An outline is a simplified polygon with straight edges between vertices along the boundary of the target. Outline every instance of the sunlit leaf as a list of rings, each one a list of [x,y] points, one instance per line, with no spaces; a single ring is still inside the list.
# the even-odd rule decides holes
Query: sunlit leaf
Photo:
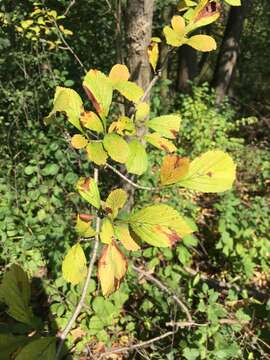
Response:
[[[170,45],[174,47],[178,47],[181,46],[184,42],[185,39],[184,36],[180,36],[169,26],[165,26],[163,30],[165,36],[166,42],[169,46]]]
[[[236,176],[236,166],[231,157],[226,153],[220,150],[211,150],[196,158],[190,163],[189,170],[185,177],[179,182],[180,185],[187,188],[203,192],[222,192],[227,190],[231,188]]]
[[[71,143],[74,148],[77,149],[81,149],[85,147],[87,145],[88,141],[84,136],[79,134],[75,134],[71,139]]]
[[[144,93],[143,89],[133,82],[129,81],[121,81],[123,82],[119,82],[114,85],[114,88],[121,93],[124,97],[130,101],[137,103],[143,95]]]
[[[74,285],[78,284],[83,281],[86,276],[87,272],[86,259],[84,252],[80,244],[78,243],[76,244],[70,248],[63,261],[62,266],[62,270],[64,279]]]
[[[174,139],[178,134],[180,129],[181,117],[178,115],[164,115],[152,119],[147,121],[146,124],[148,127],[160,134],[160,135],[170,139]]]
[[[136,121],[141,121],[145,119],[149,114],[150,110],[150,107],[148,103],[144,102],[139,102],[141,103],[136,104],[136,110],[135,117]]]
[[[161,185],[169,185],[174,184],[181,180],[187,173],[189,168],[189,159],[187,158],[182,158],[176,155],[169,155],[164,157],[160,172],[160,177]]]
[[[102,224],[101,228],[100,237],[101,242],[107,244],[111,244],[114,238],[114,229],[110,220],[107,217],[102,220]]]
[[[91,215],[83,214],[78,214],[77,217],[76,224],[75,228],[77,233],[82,237],[89,238],[94,236],[96,232],[91,226],[91,221],[92,217]]]
[[[171,153],[172,152],[176,151],[177,149],[174,144],[170,141],[162,137],[160,134],[156,133],[153,133],[145,135],[144,139],[152,145],[162,150],[164,150]]]
[[[101,72],[97,70],[90,70],[86,75],[83,82],[83,86],[96,111],[101,117],[103,121],[108,114],[112,100],[112,86],[111,82],[107,76]]]
[[[129,156],[129,147],[127,143],[123,138],[116,134],[112,133],[110,134],[105,135],[103,142],[104,147],[112,159],[120,163],[125,163],[127,160]]]
[[[144,241],[154,246],[163,247],[168,247],[173,245],[184,236],[192,233],[192,229],[180,215],[176,210],[167,205],[161,204],[158,205],[148,206],[130,215],[129,222],[134,233]]]
[[[241,6],[241,0],[225,0],[229,5],[234,6]]]
[[[188,9],[189,7],[193,7],[197,5],[198,4],[194,1],[190,0],[181,0],[177,6],[177,10],[180,11],[184,11]]]
[[[82,125],[86,128],[98,133],[102,133],[104,132],[103,125],[100,119],[94,112],[90,111],[89,112],[85,112],[81,114],[81,118],[80,118]]]
[[[148,55],[149,61],[154,71],[156,71],[156,69],[159,57],[159,48],[158,43],[152,41],[148,48]]]
[[[117,64],[112,67],[112,68],[109,75],[109,79],[114,83],[125,81],[128,81],[130,74],[128,69],[125,65],[121,64]]]
[[[215,40],[210,36],[206,35],[194,35],[186,41],[186,44],[192,47],[197,50],[204,52],[215,50],[216,50],[217,45]]]
[[[140,249],[140,247],[133,239],[130,234],[129,229],[127,224],[121,224],[114,226],[115,234],[117,238],[128,251],[136,251]]]
[[[44,120],[47,125],[51,120],[53,115],[59,112],[64,112],[67,116],[68,121],[74,125],[78,130],[82,131],[80,120],[80,115],[84,112],[82,100],[77,92],[71,89],[57,86],[55,94],[53,104],[53,109],[48,116]]]
[[[110,126],[108,132],[111,133],[111,132],[115,132],[123,136],[124,135],[134,135],[135,133],[135,126],[132,120],[129,118],[125,116],[120,116],[118,120],[113,122]]]
[[[132,140],[128,143],[129,147],[129,155],[128,159],[126,163],[126,167],[129,173],[132,173],[137,175],[141,175],[147,170],[148,164],[148,157],[143,144],[138,140],[134,139],[135,140]]]
[[[178,36],[183,36],[185,32],[185,21],[183,17],[179,16],[173,16],[172,20],[171,21],[172,27],[174,31],[175,31]]]
[[[30,306],[30,284],[27,275],[22,268],[17,265],[13,264],[5,273],[2,282],[0,286],[0,299],[8,306],[7,313],[16,320],[29,325],[35,325],[35,321],[34,316],[32,310]]]
[[[32,339],[30,343],[29,343],[24,347],[22,349],[18,354],[16,357],[16,360],[50,360],[55,359],[56,353],[56,338],[54,337],[40,337],[42,338],[38,338]]]
[[[100,208],[100,196],[98,188],[96,183],[94,179],[90,178],[85,178],[81,177],[78,181],[76,187],[81,196],[89,203],[98,209]]]
[[[98,264],[98,275],[101,285],[102,292],[104,296],[108,296],[116,290],[118,289],[119,285],[127,270],[127,262],[124,256],[118,248],[114,241],[112,243],[104,247]]]
[[[110,217],[113,219],[118,216],[118,211],[123,207],[127,200],[127,192],[122,189],[115,189],[108,196],[104,205],[104,209],[108,215]]]
[[[101,142],[91,141],[90,141],[87,146],[86,149],[89,160],[100,166],[101,165],[105,165],[107,160],[108,156],[106,152],[103,147],[103,145]]]

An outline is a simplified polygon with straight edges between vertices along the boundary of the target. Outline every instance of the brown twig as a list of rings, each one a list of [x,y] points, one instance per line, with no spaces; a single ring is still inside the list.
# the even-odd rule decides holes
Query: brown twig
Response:
[[[148,280],[155,284],[156,285],[163,291],[171,296],[174,301],[179,305],[182,310],[186,315],[187,318],[190,323],[193,323],[193,321],[190,313],[187,307],[174,293],[159,280],[152,275],[148,272],[141,269],[133,265],[132,267],[136,272],[140,274]]]
[[[166,326],[170,326],[176,328],[195,327],[203,327],[208,326],[212,323],[211,322],[201,323],[197,323],[192,321],[190,322],[175,322],[171,321],[171,322],[166,323]],[[247,320],[239,321],[241,320],[231,319],[219,319],[218,322],[221,325],[245,325],[249,324],[249,321]]]
[[[111,165],[107,163],[105,166],[106,169],[106,167],[110,169],[124,180],[135,188],[138,189],[152,191],[160,191],[160,188],[156,187],[149,187],[140,185],[134,182],[128,178],[124,175],[118,170]]]
[[[84,305],[84,303],[87,293],[93,270],[94,265],[97,257],[97,253],[99,244],[99,237],[100,227],[101,221],[99,217],[97,217],[96,222],[96,231],[94,247],[91,256],[89,265],[86,279],[83,288],[82,292],[81,297],[74,311],[65,328],[60,337],[60,341],[57,350],[56,356],[56,360],[59,358],[63,346],[66,338],[68,334],[72,328]],[[94,173],[94,178],[97,184],[98,180],[98,170],[99,169],[95,168]]]
[[[77,0],[74,0],[70,1],[70,2],[65,11],[63,14],[63,16],[67,16],[67,15],[71,8],[72,7],[75,5],[76,1]]]

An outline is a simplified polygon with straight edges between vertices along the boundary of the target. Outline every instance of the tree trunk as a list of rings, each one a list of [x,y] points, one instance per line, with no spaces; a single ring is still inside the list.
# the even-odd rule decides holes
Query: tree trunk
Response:
[[[126,16],[127,24],[127,62],[131,75],[131,80],[134,81],[145,90],[146,90],[150,83],[151,79],[151,70],[148,58],[147,49],[149,44],[150,44],[152,32],[152,24],[154,4],[154,0],[127,0],[127,7]],[[149,95],[146,100],[149,101]]]
[[[217,96],[218,105],[229,92],[232,82],[233,76],[235,71],[240,48],[240,41],[243,28],[244,20],[247,14],[250,3],[251,5],[251,0],[242,0],[242,6],[238,7],[231,7],[227,23],[218,58],[213,78],[212,85],[215,88]]]
[[[192,81],[198,73],[197,54],[196,50],[195,50],[189,46],[186,45],[182,46],[178,49],[178,59],[177,82],[177,90],[184,93],[188,93],[190,90],[190,86],[189,81]]]

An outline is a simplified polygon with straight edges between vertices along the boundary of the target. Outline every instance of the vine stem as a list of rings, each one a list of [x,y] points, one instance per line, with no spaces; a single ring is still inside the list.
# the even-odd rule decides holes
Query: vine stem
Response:
[[[83,306],[84,306],[84,302],[86,297],[94,266],[97,257],[97,253],[99,244],[99,234],[100,230],[101,220],[98,216],[96,222],[96,231],[94,247],[91,256],[89,265],[86,279],[83,288],[82,292],[81,297],[74,311],[65,328],[60,336],[60,341],[58,346],[56,355],[55,360],[59,359],[65,340],[66,339],[76,320],[80,313]],[[98,182],[98,170],[99,169],[95,168],[94,173],[94,178],[96,182],[97,184]]]

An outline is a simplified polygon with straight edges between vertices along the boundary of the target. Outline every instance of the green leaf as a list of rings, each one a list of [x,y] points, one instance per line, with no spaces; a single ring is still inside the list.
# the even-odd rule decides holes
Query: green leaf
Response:
[[[127,193],[122,189],[114,189],[109,195],[104,205],[104,209],[105,211],[108,215],[110,217],[113,219],[116,217],[117,217],[119,209],[121,209],[124,205],[127,199]]]
[[[178,115],[164,115],[152,119],[146,122],[146,125],[150,128],[166,138],[173,139],[178,135],[180,127],[181,119],[182,118]]]
[[[82,100],[77,92],[71,89],[62,87],[57,87],[56,90],[53,105],[53,109],[48,116],[44,120],[47,125],[51,120],[53,115],[57,112],[64,112],[67,116],[69,122],[75,126],[78,130],[82,131],[80,120],[80,113],[84,112]]]
[[[129,156],[126,163],[126,167],[129,173],[135,174],[137,175],[141,175],[145,172],[146,172],[148,165],[148,157],[144,147],[141,142],[135,139],[128,143],[129,149]]]
[[[41,171],[41,175],[44,176],[54,176],[58,173],[59,169],[59,166],[56,164],[47,164]]]
[[[232,6],[241,6],[241,0],[225,0],[226,2],[227,3]]]
[[[100,71],[91,69],[86,75],[83,82],[83,86],[96,111],[101,117],[104,121],[108,114],[112,100],[112,86],[111,82],[107,76]]]
[[[144,241],[154,246],[165,247],[172,246],[184,236],[192,233],[192,230],[179,213],[168,205],[161,204],[146,207],[130,215],[129,220],[132,229],[138,237],[139,237]]]
[[[108,156],[106,152],[103,147],[102,143],[100,142],[93,141],[89,142],[86,148],[88,157],[89,160],[100,166],[101,165],[105,165],[107,160]]]
[[[188,173],[177,183],[180,185],[187,188],[203,192],[222,192],[231,189],[231,188],[236,176],[236,166],[233,161],[231,157],[227,154],[220,150],[211,150],[196,158],[190,163]]]
[[[47,360],[51,360],[55,359],[56,351],[56,338],[52,337],[42,337],[44,338],[34,339],[27,345],[22,349],[16,357],[15,360]]]
[[[186,360],[195,360],[199,358],[200,354],[199,350],[195,348],[185,348],[183,352],[183,355]]]
[[[125,98],[136,103],[139,102],[140,98],[143,96],[144,92],[142,88],[141,88],[136,84],[132,82],[128,81],[120,81],[122,82],[118,82],[114,85],[114,89],[115,89],[121,93]]]
[[[31,308],[29,304],[30,302],[30,285],[27,274],[23,270],[22,268],[17,265],[13,264],[10,268],[5,274],[2,282],[0,286],[0,298],[8,307],[7,313],[12,317],[17,320],[26,324],[30,325],[35,326],[36,322]]]
[[[0,348],[1,360],[9,360],[12,358],[11,355],[12,354],[20,347],[21,347],[26,344],[29,340],[30,339],[26,336],[22,336],[10,334],[0,334]]]
[[[112,133],[110,134],[105,135],[103,142],[104,147],[112,159],[120,163],[125,163],[127,160],[129,156],[129,147],[126,141],[120,136],[116,134]]]
[[[77,243],[69,249],[69,250],[63,261],[62,266],[62,270],[64,279],[74,285],[78,284],[83,281],[87,274],[86,258],[83,250],[80,244],[78,243]]]
[[[89,203],[98,209],[100,208],[100,196],[97,184],[93,178],[85,178],[81,177],[78,181],[76,187],[81,196]]]

